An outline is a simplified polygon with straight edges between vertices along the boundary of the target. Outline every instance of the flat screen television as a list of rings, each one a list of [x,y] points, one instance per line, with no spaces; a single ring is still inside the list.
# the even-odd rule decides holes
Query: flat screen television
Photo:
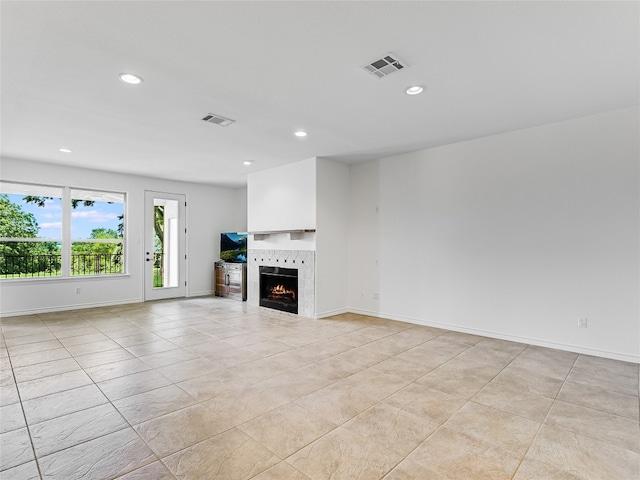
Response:
[[[247,233],[233,232],[226,232],[221,234],[220,249],[220,259],[226,262],[235,263],[247,263]]]

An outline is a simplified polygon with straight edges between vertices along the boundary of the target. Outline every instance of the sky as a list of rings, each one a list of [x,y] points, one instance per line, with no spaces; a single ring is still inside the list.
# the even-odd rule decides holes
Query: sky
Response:
[[[71,226],[72,230],[72,239],[84,239],[89,238],[93,229],[100,228],[111,229],[117,232],[119,222],[118,217],[124,213],[124,204],[95,201],[94,206],[86,207],[80,204],[72,212]],[[31,213],[35,216],[39,226],[38,237],[47,238],[62,238],[62,218],[61,199],[47,200],[44,206],[40,207],[34,204],[26,203],[22,200],[23,195],[8,194],[11,202],[20,206],[24,212]]]

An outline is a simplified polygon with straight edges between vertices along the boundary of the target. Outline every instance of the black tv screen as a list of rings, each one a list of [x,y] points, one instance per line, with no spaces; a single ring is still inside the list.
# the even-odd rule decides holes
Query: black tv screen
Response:
[[[239,263],[247,263],[247,233],[231,232],[226,232],[221,234],[220,251],[220,259],[226,262]]]

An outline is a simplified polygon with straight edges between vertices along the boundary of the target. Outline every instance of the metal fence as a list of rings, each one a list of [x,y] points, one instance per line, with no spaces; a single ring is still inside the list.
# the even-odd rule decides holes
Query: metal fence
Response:
[[[24,278],[61,276],[62,255],[56,254],[49,254],[47,255],[0,255],[0,278]],[[124,256],[120,254],[72,254],[71,259],[71,275],[81,276],[86,275],[120,274],[124,272]]]

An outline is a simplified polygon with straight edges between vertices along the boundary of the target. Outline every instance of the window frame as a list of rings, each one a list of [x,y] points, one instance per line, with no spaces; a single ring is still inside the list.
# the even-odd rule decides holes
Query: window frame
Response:
[[[103,279],[129,276],[128,239],[128,192],[88,187],[79,187],[68,185],[57,185],[8,180],[2,179],[1,184],[10,184],[30,187],[46,189],[61,189],[61,238],[44,238],[0,237],[0,242],[21,242],[42,243],[51,242],[60,243],[61,264],[60,275],[19,277],[0,277],[0,282],[5,283],[9,282],[64,281],[83,279]],[[73,238],[71,234],[73,208],[72,207],[72,194],[73,190],[119,195],[123,198],[123,225],[122,238],[106,239],[91,239]],[[73,243],[97,243],[122,244],[122,273],[116,273],[72,274],[72,247]],[[0,187],[0,194],[6,193]]]

